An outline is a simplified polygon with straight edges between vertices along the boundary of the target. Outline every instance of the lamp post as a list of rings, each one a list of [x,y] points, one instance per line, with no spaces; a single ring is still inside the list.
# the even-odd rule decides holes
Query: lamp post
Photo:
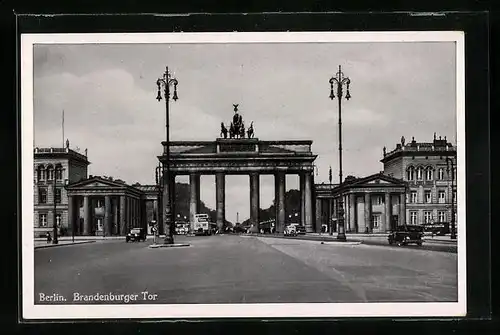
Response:
[[[452,239],[456,239],[457,238],[456,234],[455,217],[455,207],[454,194],[455,168],[455,164],[452,158],[448,157],[446,157],[447,171],[448,177],[450,174],[450,165],[451,167],[451,234],[450,238]]]
[[[343,180],[342,175],[342,134],[341,111],[342,102],[343,94],[343,86],[346,86],[346,94],[345,99],[348,100],[351,98],[349,87],[351,82],[349,78],[345,76],[341,70],[341,66],[339,64],[339,69],[335,76],[329,79],[331,89],[330,96],[329,96],[332,101],[335,97],[334,90],[335,87],[337,93],[336,96],[338,100],[338,107],[339,119],[338,123],[339,127],[339,187],[342,187]],[[338,232],[337,239],[345,241],[346,239],[344,223],[344,216],[343,195],[340,193],[337,208]]]
[[[171,193],[172,187],[170,180],[170,158],[169,135],[169,111],[170,91],[170,87],[173,86],[174,90],[172,98],[175,102],[178,98],[177,91],[178,80],[171,75],[167,66],[165,71],[161,78],[157,79],[158,94],[156,99],[160,102],[162,99],[162,88],[163,90],[163,98],[165,99],[166,119],[166,159],[163,165],[164,169],[166,165],[166,174],[163,168],[163,183],[166,190],[163,202],[163,206],[165,209],[164,227],[168,227],[168,233],[165,234],[165,244],[174,244],[174,239],[173,234],[175,225],[174,224],[175,221],[171,218],[171,199],[173,195]]]

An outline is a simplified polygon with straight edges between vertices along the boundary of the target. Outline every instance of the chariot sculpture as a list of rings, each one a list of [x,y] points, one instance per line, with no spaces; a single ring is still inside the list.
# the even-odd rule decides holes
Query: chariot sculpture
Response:
[[[253,138],[254,134],[253,121],[252,121],[250,126],[246,131],[242,116],[238,112],[238,104],[233,104],[235,115],[234,113],[232,121],[230,125],[228,130],[222,121],[221,124],[221,129],[220,136],[227,139],[228,134],[230,139],[240,138],[245,138],[246,134],[249,138]]]

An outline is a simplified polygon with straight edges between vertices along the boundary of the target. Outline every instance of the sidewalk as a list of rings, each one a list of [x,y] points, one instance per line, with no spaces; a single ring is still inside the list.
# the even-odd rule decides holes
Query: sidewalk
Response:
[[[94,240],[78,241],[72,242],[70,239],[69,241],[65,240],[60,240],[59,239],[58,244],[47,243],[45,239],[41,241],[34,241],[34,248],[37,249],[53,247],[66,246],[80,244],[91,243],[95,242]]]
[[[75,242],[78,241],[90,241],[111,240],[116,240],[125,239],[125,236],[108,236],[104,237],[102,236],[75,236],[74,238]],[[59,236],[57,241],[72,241],[74,237],[70,236]],[[36,241],[42,241],[46,242],[46,238],[45,237],[39,238],[38,237],[33,239]]]

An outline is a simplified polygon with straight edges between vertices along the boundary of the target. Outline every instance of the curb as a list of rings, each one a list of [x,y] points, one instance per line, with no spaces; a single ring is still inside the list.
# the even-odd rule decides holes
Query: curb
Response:
[[[321,244],[332,245],[358,245],[362,244],[362,241],[354,241],[350,242],[350,241],[345,242],[335,241],[321,241]]]
[[[189,244],[155,244],[157,245],[154,244],[150,245],[147,247],[152,249],[157,248],[169,248],[184,247],[188,247],[191,245]]]
[[[92,243],[97,242],[93,240],[88,240],[90,241],[80,241],[72,243],[56,244],[50,244],[44,245],[34,246],[34,249],[41,249],[53,247],[59,247],[75,245],[81,244]]]

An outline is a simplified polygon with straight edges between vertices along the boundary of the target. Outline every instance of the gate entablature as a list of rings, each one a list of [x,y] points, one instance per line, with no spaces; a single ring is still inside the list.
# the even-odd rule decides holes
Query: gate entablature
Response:
[[[169,171],[176,174],[186,174],[196,172],[207,174],[222,172],[229,174],[255,172],[267,174],[279,171],[285,171],[289,173],[296,173],[313,170],[313,163],[317,156],[311,152],[312,140],[264,141],[257,139],[223,139],[219,138],[214,141],[170,141],[170,166]],[[158,158],[162,163],[166,163],[166,142],[163,142],[164,154]]]

